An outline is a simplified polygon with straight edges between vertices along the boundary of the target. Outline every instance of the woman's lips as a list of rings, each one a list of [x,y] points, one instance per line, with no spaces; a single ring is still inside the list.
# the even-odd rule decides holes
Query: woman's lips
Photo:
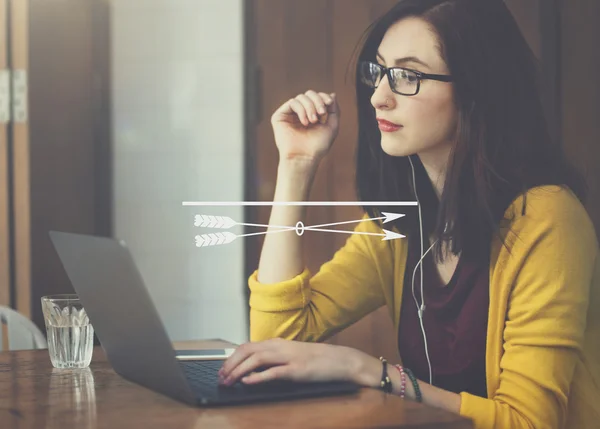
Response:
[[[383,132],[393,132],[397,131],[403,127],[401,126],[382,119],[377,119],[377,121],[379,125],[379,129]]]

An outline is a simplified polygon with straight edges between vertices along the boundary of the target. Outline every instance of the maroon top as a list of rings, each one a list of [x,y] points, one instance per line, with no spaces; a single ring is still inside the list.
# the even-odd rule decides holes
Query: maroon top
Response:
[[[477,259],[461,256],[453,276],[445,287],[435,266],[431,250],[425,257],[423,263],[424,291],[426,307],[423,318],[433,376],[433,385],[455,393],[466,392],[482,397],[486,397],[485,357],[489,302],[489,255]],[[429,372],[418,314],[411,287],[412,276],[415,265],[420,258],[420,240],[409,240],[409,248],[399,326],[398,345],[404,366],[411,369],[419,380],[429,382]],[[414,288],[416,297],[420,305],[420,267],[415,274]]]

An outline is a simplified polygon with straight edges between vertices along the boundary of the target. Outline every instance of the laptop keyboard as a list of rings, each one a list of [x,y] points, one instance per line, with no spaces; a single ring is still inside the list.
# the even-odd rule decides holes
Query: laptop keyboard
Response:
[[[192,384],[213,385],[218,385],[218,372],[224,361],[220,360],[207,360],[205,361],[187,361],[181,362],[186,377]]]
[[[220,390],[242,390],[248,392],[255,392],[272,391],[272,389],[285,390],[292,390],[296,389],[298,384],[282,380],[275,380],[254,385],[246,385],[239,381],[230,386],[224,386],[219,384],[218,377],[218,372],[224,361],[222,360],[207,360],[205,361],[184,361],[180,362],[183,368],[186,377],[191,386],[216,387]],[[265,367],[255,369],[259,372],[266,369]]]
[[[327,393],[337,393],[354,392],[357,388],[333,383],[299,383],[282,380],[275,380],[253,385],[246,385],[239,381],[231,386],[221,386],[218,381],[218,372],[225,360],[209,360],[199,361],[180,361],[181,366],[192,389],[198,389],[202,396],[207,395],[213,398],[217,398],[221,401],[227,402],[252,399],[279,398],[289,397],[312,396]],[[255,370],[259,372],[267,368],[262,367]],[[208,393],[213,389],[213,393]]]

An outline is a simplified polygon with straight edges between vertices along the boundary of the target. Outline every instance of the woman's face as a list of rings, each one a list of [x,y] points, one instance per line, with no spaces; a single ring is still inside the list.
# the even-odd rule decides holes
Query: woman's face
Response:
[[[453,99],[453,87],[451,83],[432,80],[422,80],[418,94],[413,96],[400,95],[392,91],[387,77],[384,77],[375,91],[371,99],[380,127],[382,138],[381,143],[383,151],[392,156],[406,156],[418,154],[422,160],[443,157],[437,161],[445,162],[454,142],[457,119],[457,113]],[[379,47],[377,58],[379,64],[388,67],[400,66],[426,73],[448,75],[449,71],[440,54],[437,37],[432,27],[423,20],[416,18],[406,18],[396,23],[388,29]],[[388,121],[401,127],[387,127],[380,121]]]

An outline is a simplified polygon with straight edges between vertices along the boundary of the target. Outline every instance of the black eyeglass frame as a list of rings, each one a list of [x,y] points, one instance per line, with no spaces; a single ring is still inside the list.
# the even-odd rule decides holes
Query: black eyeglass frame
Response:
[[[421,80],[433,80],[445,82],[453,82],[452,76],[448,75],[432,74],[424,73],[416,70],[403,67],[394,67],[388,68],[374,62],[368,61],[360,61],[359,65],[365,65],[374,66],[382,71],[382,77],[380,83],[383,78],[383,75],[387,75],[391,90],[397,94],[407,96],[415,96],[420,92]],[[417,78],[417,87],[414,94],[407,94],[397,91],[391,83],[393,81],[392,76],[392,70],[401,70],[410,72],[415,74]],[[362,83],[369,88],[376,89],[378,86],[368,84],[361,80]]]

